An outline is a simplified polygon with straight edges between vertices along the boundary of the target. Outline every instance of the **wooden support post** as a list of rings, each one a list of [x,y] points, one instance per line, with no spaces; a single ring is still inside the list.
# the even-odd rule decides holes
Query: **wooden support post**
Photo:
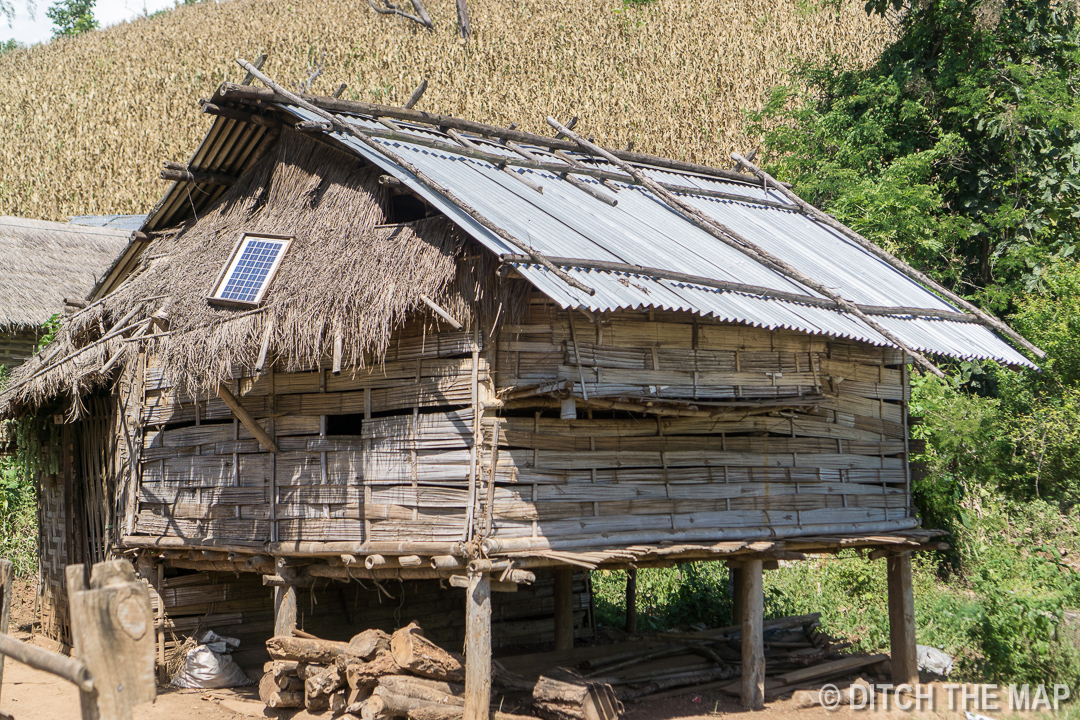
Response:
[[[297,601],[295,585],[274,586],[274,636],[291,636],[292,632],[296,627],[297,613]]]
[[[627,633],[636,633],[637,609],[636,603],[637,595],[637,568],[631,568],[627,570],[627,575],[625,595],[626,611],[626,623],[625,628]]]
[[[756,710],[764,707],[765,662],[763,636],[763,569],[761,559],[745,561],[741,569],[743,576],[741,583],[743,612],[742,623],[742,657],[741,702],[746,707]]]
[[[887,561],[887,576],[892,679],[894,685],[906,684],[914,686],[919,683],[914,615],[914,604],[910,553],[905,552],[890,556]]]
[[[85,666],[93,680],[91,689],[80,688],[82,720],[130,720],[132,706],[156,699],[156,686],[154,675],[154,618],[146,585],[135,577],[134,569],[126,559],[94,564],[88,586],[83,565],[67,565],[66,580],[71,617],[71,628],[75,655]]]
[[[7,635],[9,627],[13,572],[13,563],[7,559],[0,559],[0,634]],[[0,654],[0,690],[2,690],[4,663],[4,656]]]
[[[729,565],[729,572],[731,577],[732,597],[732,625],[741,625],[744,615],[743,592],[743,588],[745,573],[740,565]]]
[[[574,647],[573,586],[573,568],[569,566],[561,566],[554,569],[554,624],[555,650],[568,650]]]
[[[490,712],[491,682],[491,616],[490,579],[486,573],[470,574],[466,600],[465,696],[464,703],[463,720],[489,720]]]

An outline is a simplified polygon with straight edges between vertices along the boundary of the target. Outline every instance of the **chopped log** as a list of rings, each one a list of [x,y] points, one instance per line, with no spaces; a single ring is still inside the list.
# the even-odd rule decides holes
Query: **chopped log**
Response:
[[[464,706],[463,696],[464,686],[460,684],[442,682],[429,679],[402,675],[392,675],[380,678],[378,686],[393,694],[425,701],[451,705]]]
[[[337,665],[331,665],[306,679],[304,686],[305,705],[306,709],[312,712],[317,712],[328,709],[330,705],[330,697],[345,685],[343,674]]]
[[[332,714],[336,716],[344,713],[348,704],[347,695],[344,690],[340,690],[329,697],[329,709]]]
[[[265,672],[259,684],[259,696],[261,701],[271,708],[298,708],[304,706],[304,690],[296,691],[281,690],[273,671]]]
[[[567,671],[558,673],[558,678],[543,674],[538,680],[533,690],[533,705],[540,716],[546,720],[615,720],[623,712],[623,708],[609,684],[586,681],[573,673]]]
[[[371,696],[362,703],[359,708],[359,713],[353,710],[346,710],[354,714],[359,714],[362,720],[375,720],[386,717],[384,703],[383,699],[378,696]]]
[[[462,683],[465,678],[465,668],[462,656],[442,649],[423,636],[420,627],[414,622],[396,631],[391,638],[391,647],[393,658],[400,667],[420,676],[448,682]]]
[[[348,654],[357,657],[368,660],[374,657],[378,652],[390,652],[390,635],[384,631],[377,629],[368,629],[350,638]]]
[[[322,640],[303,639],[289,636],[275,636],[266,641],[267,649],[271,657],[276,660],[289,660],[313,664],[328,665],[334,662],[336,658],[347,653],[350,643]]]
[[[369,691],[377,685],[382,677],[400,673],[401,668],[393,655],[387,651],[379,651],[371,661],[367,662],[344,655],[338,662],[341,669],[345,676],[350,687],[356,690]]]

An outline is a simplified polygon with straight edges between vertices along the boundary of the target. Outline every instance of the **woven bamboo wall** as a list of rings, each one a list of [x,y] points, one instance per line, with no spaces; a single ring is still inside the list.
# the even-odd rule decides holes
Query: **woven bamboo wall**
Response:
[[[220,400],[184,398],[163,385],[152,362],[146,373],[138,533],[261,543],[271,540],[427,541],[452,543],[470,537],[576,539],[588,547],[589,536],[621,531],[656,532],[657,540],[685,530],[751,528],[843,527],[904,518],[912,514],[906,456],[907,375],[899,351],[790,332],[721,324],[682,313],[615,312],[594,322],[581,313],[570,314],[537,295],[520,324],[502,326],[495,342],[478,343],[474,359],[471,334],[412,323],[401,331],[384,364],[334,377],[327,369],[237,378],[233,390],[247,409],[276,437],[280,453],[266,453]],[[565,396],[578,399],[575,419],[561,419],[559,406]],[[471,480],[481,489],[470,513]]]
[[[10,370],[20,365],[30,356],[34,353],[39,339],[39,332],[37,328],[12,331],[0,330],[0,365],[6,366]]]
[[[61,475],[51,474],[40,478],[39,530],[40,536],[39,581],[39,616],[42,634],[70,646],[71,642],[65,587],[65,567],[68,562],[68,546],[66,524],[64,484]]]

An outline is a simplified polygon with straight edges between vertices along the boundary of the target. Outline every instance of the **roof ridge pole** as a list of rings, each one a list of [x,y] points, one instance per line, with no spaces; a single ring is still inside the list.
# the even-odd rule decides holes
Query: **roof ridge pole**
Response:
[[[353,125],[342,121],[332,114],[316,106],[284,88],[243,59],[237,58],[238,64],[286,100],[315,114],[352,136],[373,150],[386,157],[414,176],[419,181],[446,198],[483,227],[502,239],[521,250],[569,285],[590,295],[595,295],[595,290],[577,280],[536,252],[527,245],[492,223],[449,190],[428,176],[419,169],[384,146],[374,141]]]
[[[931,278],[854,231],[807,202],[774,178],[738,153],[732,153],[731,158],[748,169],[802,209],[804,213],[820,223],[836,231],[910,278],[928,287],[950,301],[969,311],[979,319],[982,324],[1007,336],[1040,359],[1045,358],[1046,352],[1036,346],[999,319],[946,288]]]
[[[725,225],[688,204],[624,161],[619,159],[601,147],[581,137],[562,125],[551,116],[545,120],[552,127],[572,139],[585,149],[604,158],[632,176],[638,182],[667,204],[671,209],[679,212],[715,238],[772,269],[835,301],[842,310],[856,317],[896,346],[911,356],[928,371],[941,378],[945,377],[944,373],[922,354],[907,344],[838,293],[809,277],[793,266],[762,248]]]

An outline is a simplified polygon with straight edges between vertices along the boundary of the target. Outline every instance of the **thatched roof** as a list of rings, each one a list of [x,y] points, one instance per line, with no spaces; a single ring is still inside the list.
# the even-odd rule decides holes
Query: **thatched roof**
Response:
[[[136,344],[166,358],[164,383],[194,396],[212,392],[239,367],[254,367],[269,327],[271,359],[291,371],[314,368],[332,352],[336,335],[343,336],[343,365],[362,366],[373,355],[383,354],[392,333],[408,313],[424,306],[421,295],[434,298],[466,320],[469,309],[454,281],[471,282],[459,276],[457,258],[464,237],[445,218],[435,217],[401,225],[385,225],[389,191],[378,184],[378,171],[341,152],[287,130],[276,143],[225,195],[214,208],[178,229],[157,237],[142,255],[139,266],[117,289],[66,320],[54,342],[11,375],[7,392],[0,394],[0,415],[28,411],[61,394],[71,393],[78,411],[78,396],[107,379],[100,369],[119,352],[125,356],[113,366],[122,368],[135,357]],[[243,232],[288,235],[295,238],[259,309],[239,310],[209,304],[205,298]],[[125,342],[133,333],[144,337],[140,343]]]
[[[92,291],[102,276],[126,245],[130,234],[128,230],[82,226],[14,217],[0,216],[0,266],[3,270],[3,278],[0,282],[0,329],[36,327],[64,309],[64,299],[82,300]]]

